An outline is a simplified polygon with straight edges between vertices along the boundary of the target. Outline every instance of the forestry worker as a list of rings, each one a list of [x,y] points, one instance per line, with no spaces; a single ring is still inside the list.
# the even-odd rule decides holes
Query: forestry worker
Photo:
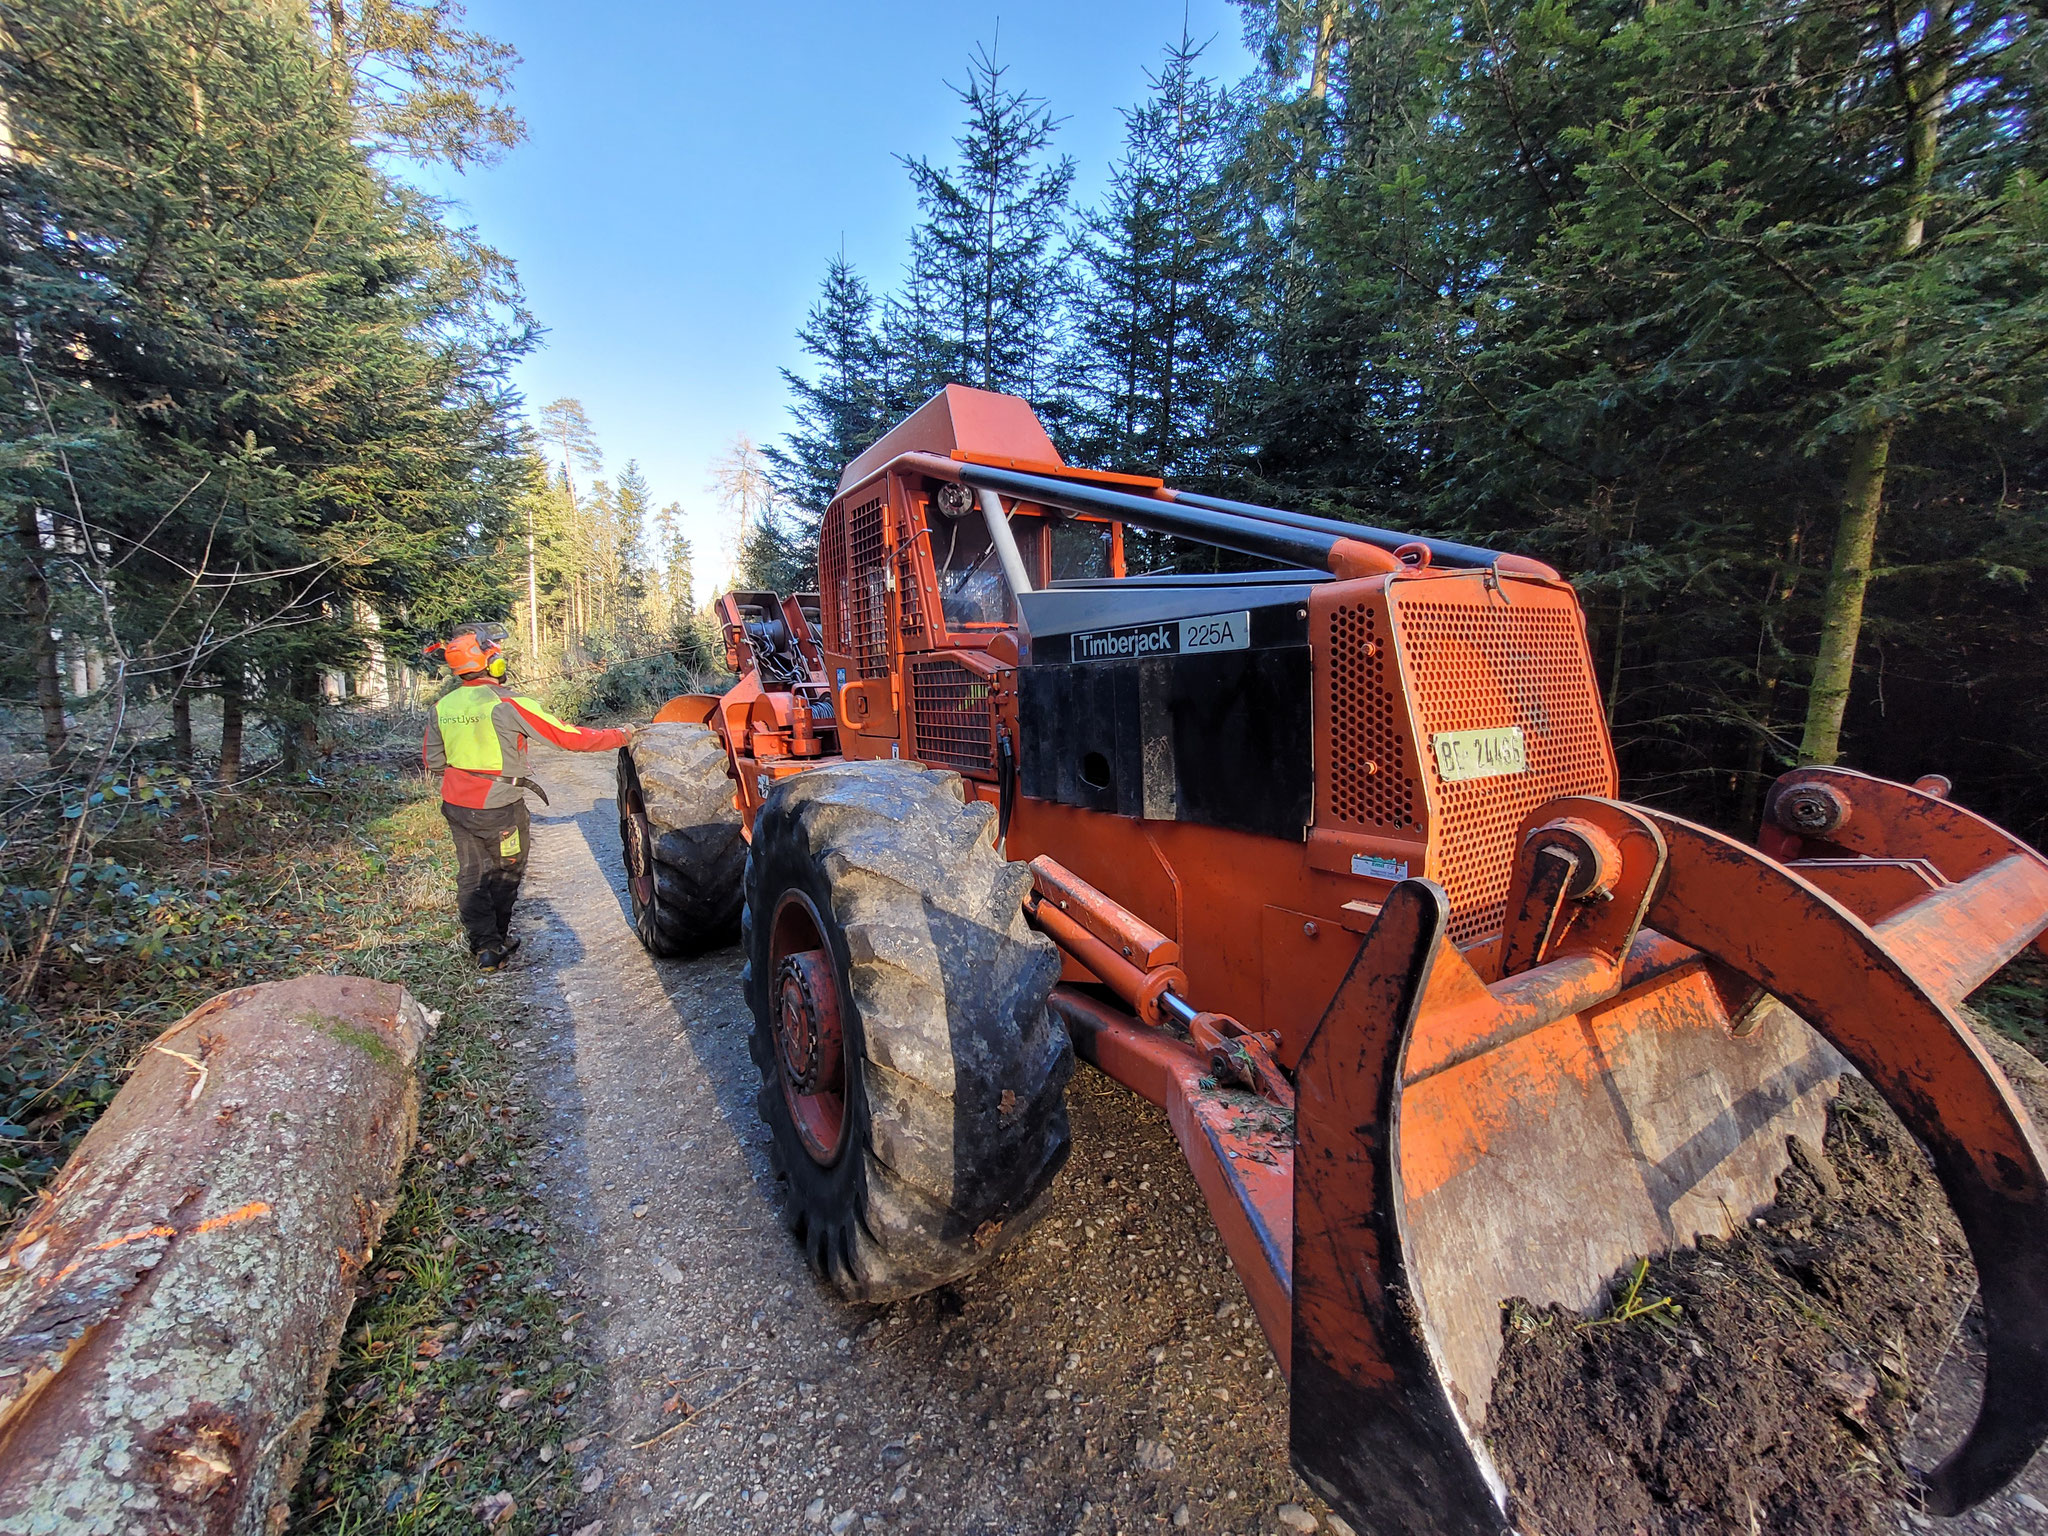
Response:
[[[589,752],[624,747],[629,733],[618,729],[585,729],[564,721],[503,682],[507,668],[498,644],[505,632],[495,625],[465,626],[427,651],[441,656],[461,682],[438,702],[426,728],[423,756],[427,771],[441,774],[442,811],[451,828],[458,859],[458,910],[472,953],[482,971],[497,970],[521,944],[508,930],[529,853],[529,818],[524,792],[531,790],[547,803],[546,793],[528,777],[528,737],[537,735],[568,751]]]

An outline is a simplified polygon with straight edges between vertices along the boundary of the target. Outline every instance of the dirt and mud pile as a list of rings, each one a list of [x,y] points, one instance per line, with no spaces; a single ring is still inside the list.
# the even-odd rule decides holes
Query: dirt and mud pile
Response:
[[[1710,1240],[1652,1263],[1631,1295],[1634,1270],[1617,1279],[1615,1311],[1596,1321],[1512,1306],[1504,1315],[1505,1350],[1489,1414],[1487,1434],[1515,1501],[1518,1528],[1548,1536],[1698,1536],[1703,1533],[1897,1533],[1906,1478],[1902,1448],[1922,1396],[1969,1310],[1976,1279],[1960,1230],[1924,1153],[1869,1085],[1850,1077],[1831,1116],[1824,1150],[1796,1145],[1776,1203],[1728,1241]],[[2030,1054],[1986,1032],[1987,1043],[2039,1125],[2048,1123],[2048,1073]]]

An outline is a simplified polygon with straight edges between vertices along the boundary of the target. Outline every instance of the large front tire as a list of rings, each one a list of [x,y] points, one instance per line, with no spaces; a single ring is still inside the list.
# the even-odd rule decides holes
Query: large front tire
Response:
[[[746,876],[746,991],[755,1019],[751,1051],[763,1077],[758,1106],[789,1187],[789,1221],[813,1267],[851,1301],[884,1302],[924,1291],[977,1270],[1027,1230],[1070,1147],[1063,1091],[1074,1064],[1069,1038],[1045,1004],[1060,967],[1056,948],[1022,919],[1029,869],[1002,860],[991,843],[992,808],[964,802],[960,778],[910,765],[867,763],[812,770],[781,782],[756,817]]]
[[[724,746],[716,733],[703,726],[665,723],[640,728],[618,758],[618,813],[635,931],[647,949],[657,956],[692,955],[727,944],[738,934],[746,850]]]

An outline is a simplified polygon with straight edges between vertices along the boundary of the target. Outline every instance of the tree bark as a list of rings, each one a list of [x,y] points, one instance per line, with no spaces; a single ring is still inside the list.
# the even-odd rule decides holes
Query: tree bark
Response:
[[[1840,734],[1851,689],[1896,419],[1874,412],[1852,441],[1830,575],[1823,599],[1822,626],[1800,752],[1801,764],[1835,764],[1840,756]],[[1914,72],[1900,49],[1894,66],[1909,114],[1905,168],[1906,201],[1895,257],[1909,259],[1923,245],[1949,72],[1951,0],[1936,0],[1925,7],[1924,67]],[[1892,339],[1881,385],[1889,388],[1899,383],[1909,335],[1902,321]]]
[[[66,756],[68,734],[57,644],[52,636],[53,605],[49,588],[41,567],[41,531],[37,508],[24,501],[18,515],[17,528],[24,578],[26,617],[30,626],[33,669],[47,759],[55,766]]]
[[[415,1063],[434,1022],[400,986],[350,977],[310,976],[221,994],[161,1035],[0,1257],[0,1529],[245,1536],[281,1529],[364,1266],[397,1198],[399,1175],[417,1125]]]
[[[1862,433],[1854,440],[1827,588],[1823,600],[1821,633],[1816,655],[1800,755],[1801,762],[1831,764],[1838,759],[1841,728],[1851,687],[1874,551],[1892,435],[1890,424]]]
[[[194,757],[191,711],[191,691],[183,686],[177,686],[173,694],[171,707],[174,760],[179,767],[189,769]]]
[[[1337,18],[1337,0],[1323,0],[1317,22],[1316,38],[1313,47],[1309,96],[1320,103],[1327,97],[1330,64],[1333,51]]]
[[[231,675],[224,679],[221,690],[222,717],[218,775],[221,785],[231,786],[237,783],[241,775],[244,734],[243,693],[240,678]]]

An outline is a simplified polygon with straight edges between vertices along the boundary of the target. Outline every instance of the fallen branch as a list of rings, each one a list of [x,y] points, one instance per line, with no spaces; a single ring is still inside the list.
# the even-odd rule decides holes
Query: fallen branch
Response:
[[[755,1381],[750,1377],[716,1398],[702,1405],[647,1440],[633,1443],[632,1449],[642,1450],[660,1443],[689,1425],[703,1414],[724,1404],[734,1397],[746,1391]]]

